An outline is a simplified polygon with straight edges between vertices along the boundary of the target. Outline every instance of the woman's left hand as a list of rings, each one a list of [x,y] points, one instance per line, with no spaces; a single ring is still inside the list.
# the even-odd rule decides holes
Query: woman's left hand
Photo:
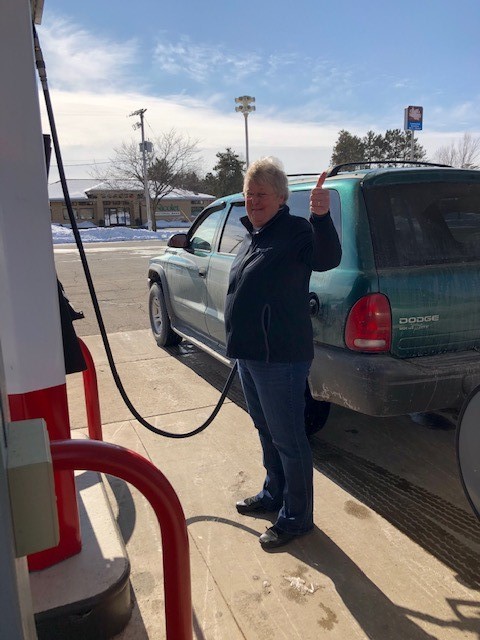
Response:
[[[310,205],[310,210],[312,214],[319,216],[324,216],[329,212],[330,204],[330,193],[328,189],[322,188],[328,173],[323,172],[320,176],[315,187],[311,190]]]

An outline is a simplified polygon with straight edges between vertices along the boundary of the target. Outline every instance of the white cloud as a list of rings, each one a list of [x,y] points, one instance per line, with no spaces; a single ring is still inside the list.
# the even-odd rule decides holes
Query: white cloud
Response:
[[[455,105],[447,114],[444,110],[443,114],[444,120],[446,120],[445,124],[450,125],[454,124],[466,126],[473,121],[478,121],[478,106],[479,100],[475,101],[469,101]]]
[[[174,43],[166,41],[165,35],[163,40],[157,43],[154,54],[156,62],[164,72],[174,75],[187,75],[190,79],[203,84],[207,79],[221,74],[227,84],[239,80],[248,75],[259,71],[261,62],[258,54],[252,53],[239,56],[233,55],[227,51],[225,47],[194,43],[188,36],[181,36],[179,40]]]
[[[282,52],[276,52],[268,56],[266,72],[267,76],[274,76],[279,72],[281,73],[292,72],[292,69],[287,69],[293,65],[303,65],[305,62],[305,57],[297,53],[291,52],[286,53]]]
[[[314,60],[294,51],[264,56],[258,51],[241,56],[221,46],[195,43],[185,36],[172,43],[165,38],[157,44],[153,57],[165,74],[195,80],[194,89],[173,95],[161,95],[150,88],[152,69],[148,64],[139,65],[140,52],[135,41],[118,43],[91,33],[57,17],[38,29],[44,53],[65,165],[106,161],[113,156],[115,148],[125,141],[140,140],[139,132],[131,129],[134,119],[127,116],[138,108],[146,108],[146,137],[152,139],[171,128],[198,141],[204,159],[203,168],[207,172],[215,164],[217,152],[229,147],[244,157],[245,152],[244,121],[240,114],[234,113],[234,96],[247,91],[257,96],[257,111],[249,117],[250,159],[270,154],[278,156],[289,172],[316,171],[329,164],[332,149],[341,128],[362,136],[370,129],[380,132],[403,126],[403,105],[398,103],[381,112],[360,106],[359,91],[374,95],[378,79],[356,73],[355,66],[338,67],[321,58]],[[448,108],[437,105],[437,96],[432,96],[430,102],[418,101],[425,106],[425,130],[417,136],[430,157],[438,147],[449,143],[453,136],[462,137],[461,123],[477,123],[474,100]],[[89,177],[88,168],[67,169],[68,177]],[[242,78],[249,80],[248,89],[238,86]],[[386,92],[394,83],[383,80]],[[293,94],[297,95],[297,101],[284,99]],[[137,76],[133,76],[133,65],[137,65]],[[44,131],[49,130],[44,116]],[[475,135],[475,127],[467,127]]]
[[[230,146],[244,158],[245,152],[244,121],[238,114],[221,112],[217,107],[186,96],[157,97],[136,93],[106,93],[57,91],[52,90],[52,98],[63,158],[65,165],[107,160],[114,155],[113,150],[124,141],[140,139],[140,133],[131,129],[135,118],[128,118],[128,114],[140,108],[146,108],[146,137],[152,139],[162,132],[174,128],[181,133],[199,141],[199,148],[204,160],[203,171],[210,171],[215,161],[215,154]],[[338,129],[333,126],[323,127],[317,124],[295,122],[279,117],[275,118],[254,114],[249,120],[250,159],[269,154],[279,156],[289,171],[317,170],[317,166],[327,166]],[[88,177],[87,168],[66,168],[68,177]],[[51,171],[51,182],[55,179],[55,170]],[[44,113],[44,130],[48,129]]]
[[[245,159],[244,120],[239,114],[222,112],[215,100],[209,103],[184,95],[161,97],[140,93],[113,93],[52,91],[52,102],[54,107],[64,163],[71,164],[101,162],[110,159],[123,141],[140,140],[140,133],[131,129],[135,119],[127,116],[134,110],[146,108],[146,137],[152,140],[159,134],[173,128],[199,142],[200,156],[204,159],[200,170],[210,171],[216,161],[215,154],[229,146]],[[370,129],[383,131],[396,125],[376,126],[343,114],[341,118],[332,117],[322,123],[279,115],[257,112],[249,117],[250,160],[267,155],[274,155],[281,159],[287,172],[293,173],[317,171],[329,165],[332,150],[341,128],[362,136]],[[416,135],[430,158],[438,148],[460,137],[461,133],[450,130],[439,133],[430,127]],[[91,176],[88,167],[66,167],[67,177],[87,177]],[[51,181],[57,179],[55,169],[51,170]],[[45,123],[44,130],[49,130]]]
[[[95,85],[98,91],[107,91],[111,88],[125,83],[127,68],[135,62],[137,54],[137,46],[134,40],[118,43],[106,40],[82,29],[65,19],[61,18],[54,18],[44,25],[38,27],[38,33],[45,60],[48,79],[50,86],[71,90],[83,90],[88,89]]]

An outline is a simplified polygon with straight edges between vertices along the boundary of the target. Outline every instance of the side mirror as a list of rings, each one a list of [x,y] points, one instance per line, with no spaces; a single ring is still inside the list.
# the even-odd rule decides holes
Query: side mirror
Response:
[[[171,236],[168,241],[167,244],[168,247],[177,248],[182,248],[184,249],[188,247],[188,241],[187,234],[183,233],[178,233]]]
[[[209,242],[201,239],[202,238],[194,238],[192,241],[191,246],[192,250],[196,250],[211,251],[211,246]]]

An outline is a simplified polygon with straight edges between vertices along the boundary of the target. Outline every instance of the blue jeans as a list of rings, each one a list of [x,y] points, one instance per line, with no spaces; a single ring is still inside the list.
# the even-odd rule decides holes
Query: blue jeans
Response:
[[[293,534],[300,535],[310,530],[313,526],[313,464],[311,448],[306,435],[304,421],[304,389],[311,362],[266,363],[259,361],[238,359],[238,369],[249,412],[258,431],[263,452],[263,463],[266,470],[266,476],[263,489],[255,496],[267,510],[279,510],[276,524],[280,530]]]

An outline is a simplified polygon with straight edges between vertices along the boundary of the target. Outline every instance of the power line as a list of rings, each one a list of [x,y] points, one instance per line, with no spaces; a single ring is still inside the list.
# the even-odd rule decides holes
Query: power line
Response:
[[[65,164],[62,166],[69,166],[67,167],[78,166],[93,166],[103,164],[111,164],[114,162],[110,161],[103,161],[97,162],[93,161],[95,162],[91,162],[72,164]],[[58,169],[58,166],[52,163],[51,167],[57,167]]]
[[[148,118],[144,118],[145,121],[151,131],[154,136],[156,135],[149,122],[147,119]]]

